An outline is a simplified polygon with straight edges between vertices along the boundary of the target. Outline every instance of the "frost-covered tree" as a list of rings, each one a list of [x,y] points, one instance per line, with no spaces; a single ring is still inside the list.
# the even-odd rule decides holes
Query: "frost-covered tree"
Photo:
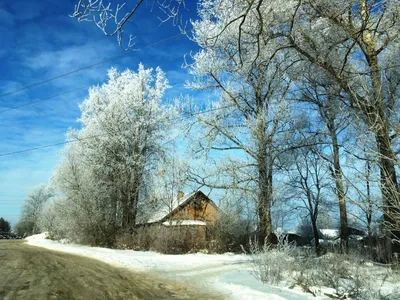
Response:
[[[273,56],[277,49],[259,40],[259,29],[256,20],[250,20],[242,25],[225,27],[230,20],[234,19],[242,12],[243,4],[237,5],[230,1],[221,1],[217,3],[210,1],[202,1],[199,10],[200,20],[193,22],[193,39],[202,49],[192,56],[193,62],[188,65],[189,71],[195,78],[188,86],[197,90],[214,90],[217,100],[210,104],[210,113],[196,116],[201,126],[196,153],[223,152],[229,159],[218,163],[212,176],[208,175],[206,179],[197,178],[199,183],[215,188],[245,191],[249,189],[255,191],[257,204],[258,226],[261,238],[272,237],[271,208],[273,201],[273,181],[275,164],[280,152],[285,149],[288,129],[294,124],[289,117],[290,111],[287,99],[291,83],[285,75],[285,70],[295,62],[292,58],[284,55]],[[241,36],[242,30],[247,33]],[[239,39],[242,43],[239,48]]]
[[[396,170],[398,159],[393,148],[394,139],[398,137],[396,124],[398,116],[399,75],[398,56],[400,45],[400,2],[388,0],[261,0],[252,1],[232,0],[202,1],[209,10],[221,7],[225,9],[225,14],[221,9],[221,15],[225,17],[224,26],[220,27],[218,32],[213,32],[216,40],[232,28],[240,28],[236,40],[238,47],[237,51],[243,58],[250,43],[246,38],[250,34],[246,24],[252,23],[253,28],[257,28],[256,45],[262,42],[275,44],[278,50],[272,54],[275,56],[282,52],[289,53],[307,63],[318,68],[333,80],[342,90],[343,99],[368,127],[374,137],[377,149],[381,176],[381,187],[384,203],[384,214],[387,227],[391,232],[390,240],[396,237],[400,232],[396,227],[399,208],[399,185]],[[238,12],[233,15],[229,12],[234,8]]]
[[[67,202],[65,198],[60,198],[56,197],[46,203],[43,208],[40,215],[39,220],[39,225],[42,231],[47,232],[49,239],[60,239],[65,238],[76,241],[82,241],[76,236],[70,236],[73,234],[80,235],[85,228],[82,222],[76,222],[77,220],[70,217],[69,215],[71,212],[78,213],[73,207],[72,209],[73,203]]]
[[[80,142],[76,142],[65,148],[62,154],[62,161],[56,170],[53,179],[53,184],[57,191],[60,192],[61,196],[44,209],[41,219],[42,223],[47,227],[50,235],[55,238],[66,238],[83,244],[110,245],[113,243],[116,227],[117,212],[116,199],[111,193],[116,191],[111,182],[104,183],[105,179],[91,167],[95,166],[90,161],[85,148]],[[52,215],[55,215],[55,223],[51,229],[47,226],[52,223]]]
[[[161,102],[165,91],[169,86],[164,74],[158,67],[154,75],[153,69],[146,69],[140,64],[137,72],[127,70],[120,73],[114,69],[109,70],[109,79],[107,83],[90,89],[88,98],[81,105],[82,114],[80,120],[83,129],[70,131],[68,135],[78,141],[68,146],[63,155],[63,161],[56,171],[54,181],[56,186],[68,200],[77,207],[82,216],[86,215],[89,221],[95,226],[102,224],[110,236],[114,236],[117,228],[129,230],[136,224],[139,202],[147,200],[147,190],[151,183],[150,176],[155,172],[157,164],[167,147],[171,118],[175,113],[175,109],[171,106]]]
[[[158,7],[164,12],[165,16],[160,22],[165,22],[172,19],[173,25],[179,25],[181,30],[185,30],[180,18],[180,12],[185,6],[185,0],[153,0],[149,6],[148,1],[142,0],[130,1],[127,3],[117,0],[112,3],[107,1],[106,3],[102,0],[77,0],[71,17],[76,18],[78,22],[88,21],[92,22],[107,36],[116,36],[119,45],[124,48],[129,49],[133,47],[134,43],[134,37],[131,33],[127,42],[124,41],[124,32],[128,26],[140,9],[147,6],[148,10],[152,11],[154,7]],[[123,47],[123,42],[127,45]]]
[[[39,221],[41,213],[46,203],[53,195],[53,191],[47,185],[41,185],[36,188],[30,191],[21,208],[21,214],[20,223],[29,224],[27,234],[35,234],[40,232]]]
[[[366,228],[370,242],[371,242],[371,238],[374,233],[378,218],[382,216],[382,198],[379,186],[379,176],[378,157],[372,153],[376,153],[376,149],[372,139],[365,134],[363,134],[355,141],[358,145],[349,145],[350,147],[346,150],[352,153],[351,154],[346,161],[346,168],[351,170],[347,176],[349,177],[347,181],[352,191],[349,198],[350,202],[353,207],[351,214],[353,218],[362,225],[361,228]],[[358,144],[362,145],[361,149]]]
[[[333,82],[317,69],[311,67],[311,70],[302,69],[299,83],[301,87],[298,101],[308,104],[307,109],[317,111],[313,118],[315,124],[313,130],[317,132],[320,138],[323,138],[327,145],[324,152],[320,154],[329,164],[334,184],[334,190],[336,194],[339,209],[341,245],[343,250],[348,250],[348,242],[349,236],[347,214],[347,209],[345,191],[345,183],[342,165],[342,161],[344,157],[343,145],[345,145],[346,141],[349,137],[348,128],[352,121],[352,117],[344,103],[340,99],[341,89]]]
[[[329,186],[329,182],[327,180],[328,171],[325,160],[321,157],[320,153],[321,149],[315,147],[311,148],[304,148],[298,149],[291,154],[293,162],[288,173],[289,178],[288,183],[289,189],[292,193],[292,199],[300,201],[303,205],[301,207],[305,210],[311,224],[314,240],[315,238],[315,247],[317,254],[320,254],[318,223],[318,219],[321,208],[326,202],[326,191]]]
[[[396,223],[392,213],[398,210],[395,203],[398,203],[399,193],[398,181],[395,167],[397,159],[393,151],[392,142],[394,132],[393,122],[397,117],[395,111],[397,97],[399,93],[399,79],[396,73],[398,57],[400,24],[399,20],[400,6],[399,1],[375,1],[359,0],[357,1],[313,1],[297,2],[297,12],[293,9],[292,28],[288,33],[281,32],[281,37],[285,36],[289,45],[303,57],[323,70],[340,85],[344,92],[349,104],[367,125],[374,136],[378,151],[378,155],[381,172],[381,188],[385,204],[384,210],[386,223],[391,224]]]
[[[187,175],[188,163],[183,158],[176,157],[176,152],[162,158],[155,176],[154,177],[153,201],[152,206],[156,209],[161,207],[166,208],[171,213],[176,207],[177,198],[182,197],[183,190],[187,182]]]

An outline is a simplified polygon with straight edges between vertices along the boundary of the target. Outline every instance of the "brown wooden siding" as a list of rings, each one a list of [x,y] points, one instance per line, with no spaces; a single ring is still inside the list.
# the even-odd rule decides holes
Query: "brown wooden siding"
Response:
[[[206,198],[201,196],[193,200],[188,202],[185,206],[180,209],[171,215],[171,220],[197,220],[204,221],[208,224],[214,223],[219,213],[215,206]]]

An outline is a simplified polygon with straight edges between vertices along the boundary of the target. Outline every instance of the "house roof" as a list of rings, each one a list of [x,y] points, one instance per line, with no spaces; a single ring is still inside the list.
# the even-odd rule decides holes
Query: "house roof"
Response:
[[[181,226],[179,225],[188,226],[205,226],[207,225],[206,222],[202,221],[194,220],[173,220],[171,221],[166,221],[162,223],[163,225],[168,226]]]
[[[336,229],[319,229],[319,230],[325,239],[336,239],[340,238],[340,230]],[[367,234],[361,230],[352,227],[348,227],[348,229],[349,237],[353,236],[353,238],[356,238],[356,236],[364,236]]]
[[[199,191],[196,191],[191,193],[180,198],[176,197],[175,197],[171,203],[171,205],[164,205],[157,209],[150,217],[147,221],[146,223],[153,223],[165,221],[168,217],[184,206],[189,202],[194,199],[200,196],[205,198],[209,200],[209,201],[214,207],[218,208],[214,202],[206,196],[203,192]]]
[[[340,231],[337,229],[319,229],[320,233],[322,234],[324,238],[329,239],[338,239],[336,238],[340,237]]]

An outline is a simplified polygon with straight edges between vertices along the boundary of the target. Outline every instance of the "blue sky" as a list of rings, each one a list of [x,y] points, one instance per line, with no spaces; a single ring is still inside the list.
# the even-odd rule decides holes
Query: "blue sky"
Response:
[[[43,80],[125,53],[117,44],[115,38],[107,37],[91,23],[79,23],[67,15],[72,13],[76,0],[53,1],[49,0],[32,1],[28,0],[0,0],[0,95]],[[140,61],[147,67],[160,66],[166,73],[172,87],[166,96],[170,98],[189,91],[184,89],[184,82],[189,78],[186,70],[182,68],[183,56],[196,49],[196,45],[188,40],[184,35],[175,39],[141,51],[132,53],[126,57],[110,62],[16,93],[0,97],[0,110],[39,100],[82,87],[82,90],[67,94],[20,108],[0,113],[0,154],[64,141],[66,132],[69,127],[78,127],[79,110],[78,105],[86,97],[88,87],[105,81],[108,67],[115,66],[121,69],[130,68],[135,70]],[[19,154],[0,157],[0,216],[11,221],[13,226],[17,222],[21,204],[28,191],[39,184],[47,182],[59,160],[60,146]],[[143,7],[129,24],[128,30],[133,32],[136,37],[136,44],[139,48],[177,34],[180,31],[169,23],[160,25],[158,18],[164,14],[156,8],[150,13],[150,7]],[[188,1],[184,16],[187,19],[195,17],[195,1]]]

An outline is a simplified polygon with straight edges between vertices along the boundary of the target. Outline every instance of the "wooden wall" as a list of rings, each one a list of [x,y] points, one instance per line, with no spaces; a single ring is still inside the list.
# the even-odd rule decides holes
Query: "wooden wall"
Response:
[[[208,199],[203,196],[198,196],[197,198],[191,201],[181,208],[171,216],[171,220],[198,220],[207,222],[208,225],[214,222],[218,216],[219,213],[217,209]]]

